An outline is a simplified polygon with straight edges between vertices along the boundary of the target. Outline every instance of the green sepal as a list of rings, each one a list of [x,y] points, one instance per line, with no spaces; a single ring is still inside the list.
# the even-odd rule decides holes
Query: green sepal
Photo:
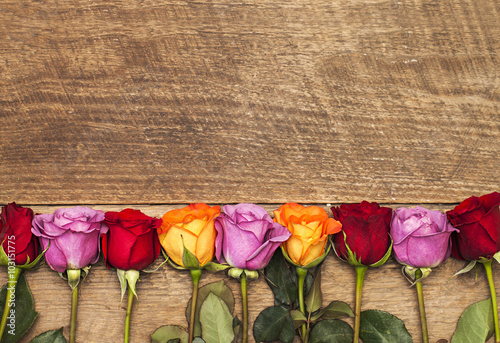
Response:
[[[186,248],[182,237],[181,235],[183,246],[183,251],[182,262],[185,268],[189,269],[193,269],[197,270],[201,269],[200,264],[196,256],[190,251]]]
[[[117,275],[119,279],[120,283],[121,293],[121,301],[122,303],[127,287],[127,282],[125,278],[125,270],[117,269]]]
[[[73,291],[75,290],[78,285],[80,281],[81,271],[80,269],[69,269],[65,272],[67,272],[67,279],[68,283],[72,290]]]
[[[498,263],[500,263],[500,251],[496,253],[493,255],[493,257]]]
[[[221,264],[213,262],[210,262],[206,264],[202,267],[204,268],[211,272],[215,272],[227,270],[229,268],[231,268],[231,266],[225,264]]]
[[[408,265],[404,265],[402,268],[402,273],[407,279],[411,284],[411,286],[413,286],[418,282],[424,279],[429,276],[433,269],[429,268],[421,268],[413,267]],[[418,278],[416,276],[417,271],[419,271],[419,269],[422,275],[422,276]]]
[[[30,259],[27,255],[27,260],[25,264],[23,265],[16,265],[17,268],[20,268],[24,270],[28,270],[33,269],[42,258],[50,246],[50,241],[47,247],[43,252],[39,254],[34,261],[30,263]],[[10,260],[5,252],[3,248],[4,239],[1,244],[0,247],[0,265],[7,266],[10,261]]]
[[[168,262],[168,255],[163,262],[161,262],[159,266],[151,270],[142,270],[143,272],[148,273],[152,273],[158,271],[164,264]]]
[[[229,268],[228,275],[234,278],[239,280],[241,277],[244,272],[246,277],[249,280],[257,279],[259,276],[258,272],[256,271],[251,271],[234,267],[230,269]]]
[[[466,273],[473,269],[476,265],[478,261],[476,260],[471,260],[467,266],[456,273],[452,276],[455,276]]]
[[[125,279],[127,280],[129,293],[131,290],[132,292],[136,298],[137,300],[138,298],[136,290],[136,282],[139,280],[140,272],[136,270],[130,269],[132,270],[127,270],[125,273]]]
[[[332,244],[331,245],[331,241],[328,237],[329,242],[328,246],[324,253],[320,256],[308,264],[304,266],[298,264],[292,261],[285,250],[283,245],[284,244],[280,245],[283,255],[288,262],[297,267],[303,268],[306,269],[312,268],[318,265],[322,262],[323,262],[326,257],[330,251]]]

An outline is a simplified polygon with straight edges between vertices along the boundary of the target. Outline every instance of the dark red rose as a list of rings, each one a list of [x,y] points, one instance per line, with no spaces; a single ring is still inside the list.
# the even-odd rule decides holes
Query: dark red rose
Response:
[[[5,253],[11,261],[14,260],[15,264],[19,266],[24,265],[28,260],[31,262],[37,258],[39,251],[39,246],[38,239],[31,233],[32,222],[34,215],[32,209],[19,206],[14,202],[2,207],[2,211],[0,217],[0,238]]]
[[[335,250],[340,258],[350,262],[346,242],[350,249],[355,255],[357,261],[366,266],[371,265],[381,260],[386,254],[391,244],[391,239],[389,233],[392,214],[392,208],[380,207],[376,202],[370,203],[364,201],[358,204],[349,204],[331,208],[334,218],[342,223],[342,231],[333,236],[333,241]],[[346,238],[344,240],[344,233]]]
[[[107,266],[123,270],[135,270],[139,271],[144,269],[155,261],[160,252],[160,245],[157,232],[157,228],[161,226],[163,220],[150,217],[137,210],[129,209],[125,209],[120,212],[105,212],[105,223],[109,228],[108,232],[104,235],[102,242],[102,249]]]
[[[478,197],[474,196],[467,199],[453,209],[446,213],[451,224],[461,231],[452,235],[452,254],[455,258],[463,260],[477,260],[481,257],[489,259],[500,250],[500,212],[499,208],[500,202],[500,195],[497,191],[492,193]]]

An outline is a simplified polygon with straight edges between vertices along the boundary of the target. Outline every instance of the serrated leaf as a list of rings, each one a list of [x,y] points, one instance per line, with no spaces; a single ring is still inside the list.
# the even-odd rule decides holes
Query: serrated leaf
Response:
[[[189,336],[187,332],[183,327],[174,325],[166,325],[157,329],[151,336],[151,343],[167,343],[172,340],[176,339],[180,339],[182,343],[187,343],[189,339]]]
[[[47,331],[33,338],[30,342],[31,343],[67,343],[67,341],[63,334],[63,328],[59,328],[61,329]]]
[[[225,302],[220,298],[212,293],[210,293],[202,305],[200,313],[200,321],[202,328],[202,337],[206,343],[224,343],[231,342],[234,338],[234,333],[232,325],[233,319],[231,312]]]
[[[321,284],[321,269],[318,269],[317,273],[312,286],[307,296],[305,301],[306,311],[309,313],[313,313],[320,309],[322,303]]]
[[[337,319],[347,317],[354,317],[352,310],[348,304],[344,302],[338,301],[332,301],[326,308],[322,309],[315,315],[311,317],[311,321],[314,322],[320,319]]]
[[[457,328],[451,340],[451,343],[474,343],[487,341],[494,334],[494,328],[493,309],[491,301],[489,297],[488,299],[474,303],[465,309],[457,324]]]
[[[15,292],[14,306],[12,307],[9,316],[14,316],[14,323],[10,327],[10,319],[9,319],[5,329],[4,338],[2,343],[13,343],[18,341],[29,329],[39,314],[34,311],[34,301],[24,275],[21,273],[18,279]],[[8,286],[7,282],[0,291],[0,309],[4,309]]]
[[[313,327],[310,333],[309,340],[310,343],[351,343],[353,340],[353,330],[350,325],[342,321],[334,319],[332,320],[330,319],[321,321]]]
[[[295,334],[292,317],[287,309],[281,306],[274,306],[265,309],[259,314],[254,323],[253,330],[254,339],[257,343],[273,341],[279,339],[285,343],[289,343],[293,341]]]
[[[286,262],[280,249],[278,249],[273,256],[264,270],[264,274],[267,282],[273,293],[275,300],[275,304],[277,305],[281,304],[295,308],[297,301],[298,291],[297,280],[297,276],[294,269],[289,267],[289,266]]]
[[[404,324],[399,318],[387,312],[376,310],[369,310],[361,312],[360,333],[360,338],[365,343],[412,343],[413,341]]]
[[[212,283],[205,285],[198,290],[198,295],[196,307],[195,319],[194,332],[194,336],[202,336],[201,332],[200,313],[201,307],[203,303],[206,299],[210,293],[212,293],[220,298],[225,302],[229,309],[230,313],[233,313],[234,309],[235,300],[232,292],[230,288],[222,281]],[[186,308],[186,319],[189,321],[191,309],[191,303],[192,299],[190,299]]]

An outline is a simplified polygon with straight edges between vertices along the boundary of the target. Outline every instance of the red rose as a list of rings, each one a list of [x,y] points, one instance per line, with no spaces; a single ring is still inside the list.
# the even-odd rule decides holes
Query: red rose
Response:
[[[339,257],[355,264],[361,264],[366,266],[374,264],[382,259],[387,253],[391,245],[391,239],[389,233],[392,214],[392,208],[380,207],[376,202],[370,203],[364,201],[358,204],[349,204],[331,208],[334,218],[342,223],[342,231],[333,236],[334,247],[336,252]],[[354,255],[356,261],[350,261],[349,254],[346,243]]]
[[[25,265],[27,261],[33,262],[37,258],[39,251],[39,246],[37,238],[31,233],[32,222],[34,215],[32,209],[18,206],[14,202],[2,207],[2,211],[0,217],[0,239],[4,251],[9,259],[14,261],[17,266]]]
[[[481,257],[489,259],[500,250],[500,212],[499,208],[500,202],[500,195],[497,191],[492,193],[478,197],[474,196],[467,199],[453,209],[446,213],[451,224],[461,231],[452,234],[452,254],[455,258],[463,260],[477,260]]]
[[[160,245],[157,232],[157,229],[161,224],[163,220],[150,217],[137,210],[129,209],[125,209],[120,212],[105,212],[105,222],[110,229],[104,236],[102,242],[102,248],[107,267],[112,267],[122,270],[135,270],[139,271],[144,269],[155,261],[160,252]]]

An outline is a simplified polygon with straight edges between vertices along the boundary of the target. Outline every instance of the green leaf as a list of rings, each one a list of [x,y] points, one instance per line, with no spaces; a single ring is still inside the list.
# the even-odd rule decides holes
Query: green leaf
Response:
[[[166,325],[157,329],[151,336],[151,343],[167,343],[172,340],[176,339],[180,339],[182,343],[187,343],[189,339],[189,336],[187,332],[183,327],[174,325]]]
[[[232,292],[230,288],[222,281],[212,283],[205,285],[199,289],[198,294],[195,317],[194,336],[202,336],[201,332],[200,315],[201,306],[206,299],[210,293],[212,293],[220,298],[225,302],[229,309],[230,313],[233,313],[234,309],[235,300]],[[186,311],[186,318],[189,323],[190,318],[191,304],[192,299],[190,299],[187,306]]]
[[[488,299],[474,303],[465,309],[457,324],[457,328],[451,340],[451,343],[474,343],[487,341],[494,334],[494,328],[493,309],[491,301],[489,297]]]
[[[182,343],[180,339],[181,338],[173,338],[175,339],[171,339],[166,343]]]
[[[309,313],[313,313],[318,310],[320,309],[322,303],[321,284],[321,269],[318,269],[314,282],[307,296],[305,301],[306,311]]]
[[[326,308],[322,309],[315,315],[311,317],[311,322],[315,322],[320,319],[337,319],[347,317],[354,317],[352,310],[348,304],[344,302],[338,301],[332,301]]]
[[[292,310],[291,309],[290,314],[292,317],[295,330],[296,329],[301,326],[305,323],[307,322],[307,318],[305,316],[301,311],[297,310]]]
[[[404,324],[399,318],[387,312],[376,310],[369,310],[361,312],[360,333],[360,337],[364,343],[412,343],[413,341]]]
[[[234,334],[234,338],[233,343],[237,342],[242,323],[238,317],[239,316],[235,316],[232,323]]]
[[[254,339],[258,343],[272,341],[279,339],[285,343],[289,343],[293,341],[295,334],[292,317],[287,309],[281,306],[274,306],[265,309],[259,314],[254,323],[253,330]]]
[[[212,293],[210,293],[202,305],[200,313],[200,320],[203,334],[202,336],[206,343],[225,343],[230,342],[234,339],[233,322],[233,318],[226,303],[220,298]]]
[[[47,331],[37,336],[30,341],[30,343],[67,343],[67,341],[64,336],[63,333],[63,328],[59,328],[61,329]]]
[[[293,308],[297,307],[298,285],[297,276],[294,269],[291,269],[286,262],[280,249],[278,249],[273,256],[264,270],[264,274],[267,282],[273,293],[276,305],[285,305]]]
[[[309,342],[312,343],[352,343],[354,334],[353,330],[350,325],[342,321],[333,319],[335,320],[325,320],[321,321],[313,327],[310,333]]]
[[[38,313],[34,311],[34,301],[24,275],[21,273],[18,279],[15,292],[15,298],[9,314],[2,343],[12,343],[16,342],[26,333],[33,323],[38,315]],[[7,292],[7,283],[0,289],[0,309],[4,309]]]

